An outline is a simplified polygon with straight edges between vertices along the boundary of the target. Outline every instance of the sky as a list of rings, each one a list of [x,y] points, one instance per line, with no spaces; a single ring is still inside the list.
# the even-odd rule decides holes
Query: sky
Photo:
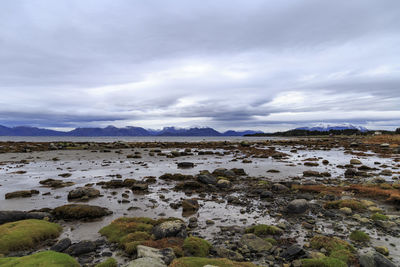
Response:
[[[69,129],[77,127],[136,126],[147,128],[207,126],[220,130],[234,129],[238,130],[249,129],[268,131],[284,130],[302,126],[310,126],[321,122],[335,124],[346,122],[372,129],[394,129],[400,126],[400,0],[342,0],[332,1],[310,0],[297,1],[289,0],[149,0],[143,1],[121,0],[4,0],[0,2],[0,124],[8,126],[27,125],[55,129]]]

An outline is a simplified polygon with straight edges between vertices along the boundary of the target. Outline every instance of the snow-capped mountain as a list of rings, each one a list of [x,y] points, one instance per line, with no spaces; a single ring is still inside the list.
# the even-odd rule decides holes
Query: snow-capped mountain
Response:
[[[362,126],[359,126],[353,125],[349,123],[337,124],[333,124],[319,123],[311,127],[300,127],[295,129],[300,130],[319,131],[342,130],[346,130],[349,129],[358,130],[362,132],[364,132],[368,131],[368,129]]]

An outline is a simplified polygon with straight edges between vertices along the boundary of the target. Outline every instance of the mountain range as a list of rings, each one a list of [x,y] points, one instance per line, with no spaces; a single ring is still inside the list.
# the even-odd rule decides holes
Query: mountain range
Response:
[[[365,132],[370,131],[366,128],[361,126],[357,126],[347,123],[333,125],[329,124],[320,123],[311,127],[301,127],[294,129],[296,130],[300,130],[317,131],[324,132],[332,130],[350,130],[348,129],[354,130],[358,130],[362,132]]]
[[[219,132],[212,128],[208,127],[181,128],[171,127],[165,127],[160,130],[145,129],[140,127],[136,127],[130,126],[122,128],[118,128],[113,126],[109,126],[104,128],[77,128],[67,132],[46,129],[26,126],[8,127],[0,125],[0,136],[91,136],[95,137],[104,136],[243,136],[247,134],[263,133],[260,131],[254,131],[250,130],[242,131],[235,131],[231,130],[224,132]]]
[[[147,129],[140,127],[126,126],[128,127],[119,128],[112,126],[108,126],[104,128],[95,127],[91,128],[77,128],[66,132],[34,127],[26,126],[8,127],[0,125],[0,136],[79,136],[86,137],[91,136],[95,137],[106,136],[240,136],[258,134],[263,134],[263,131],[252,131],[254,130],[239,131],[229,130],[224,132],[220,132],[210,127],[197,127],[187,128],[165,127],[160,130]],[[323,132],[331,130],[339,130],[354,129],[363,132],[369,131],[364,127],[351,125],[353,124],[344,124],[333,125],[327,124],[320,124],[309,127],[299,127],[294,130],[298,130],[319,131]]]

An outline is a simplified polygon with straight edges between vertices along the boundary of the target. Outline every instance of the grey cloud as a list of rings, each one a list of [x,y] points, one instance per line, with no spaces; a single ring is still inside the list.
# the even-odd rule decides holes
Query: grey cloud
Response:
[[[98,0],[82,1],[17,0],[1,2],[0,7],[0,123],[11,124],[21,123],[48,126],[64,126],[100,125],[104,123],[133,124],[137,121],[148,122],[149,126],[160,127],[178,120],[194,120],[198,123],[218,128],[241,127],[268,129],[269,125],[276,124],[275,117],[282,118],[281,125],[315,122],[322,119],[326,121],[340,121],[340,112],[355,111],[342,120],[366,124],[375,121],[377,126],[396,124],[389,112],[398,112],[400,108],[400,57],[398,50],[400,43],[400,2],[395,0],[377,1],[296,1],[232,0],[208,1],[160,0],[138,1],[118,0],[114,1]],[[374,112],[380,116],[362,115],[361,111]],[[292,112],[292,119],[286,118],[284,112]],[[330,111],[336,115],[330,119]]]

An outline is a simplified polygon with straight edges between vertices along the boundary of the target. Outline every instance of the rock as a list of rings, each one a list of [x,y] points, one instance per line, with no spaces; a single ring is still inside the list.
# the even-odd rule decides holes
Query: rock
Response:
[[[351,215],[352,213],[352,209],[347,207],[343,207],[339,209],[340,211],[341,212],[346,215]]]
[[[284,185],[279,183],[276,183],[272,185],[272,190],[274,191],[281,192],[285,192],[289,191],[289,188]]]
[[[170,264],[173,260],[175,257],[175,255],[172,248],[167,248],[162,250],[154,248],[141,245],[137,245],[137,257],[139,258],[143,258],[148,257],[156,259],[166,264]]]
[[[283,255],[281,256],[287,260],[292,260],[297,259],[305,255],[305,252],[299,245],[295,244],[291,246],[282,254]]]
[[[244,259],[244,257],[239,253],[235,251],[221,247],[219,247],[215,249],[217,256],[223,258],[227,258],[234,261],[243,261]]]
[[[217,186],[217,187],[222,188],[229,188],[231,184],[231,182],[225,179],[220,179],[219,181],[218,179]]]
[[[152,231],[156,239],[161,239],[167,237],[177,237],[184,238],[187,236],[186,227],[185,223],[180,220],[177,220],[173,221],[168,221],[160,224],[154,227]]]
[[[65,238],[60,240],[49,249],[58,252],[62,252],[68,248],[71,244],[71,240],[69,238]]]
[[[50,214],[46,212],[34,212],[16,211],[0,211],[0,224],[5,224],[3,223],[11,222],[28,219],[37,219],[52,218],[51,214]]]
[[[177,167],[180,168],[192,168],[194,167],[194,163],[190,162],[179,162],[178,164],[177,162]]]
[[[347,168],[344,174],[346,179],[347,178],[351,178],[357,175],[357,170],[352,168],[348,168],[348,170]]]
[[[357,165],[361,165],[362,163],[360,160],[356,159],[351,159],[350,162],[350,164]]]
[[[77,199],[86,200],[100,196],[100,191],[96,189],[89,187],[78,187],[69,192],[68,196],[68,200],[75,200]]]
[[[242,236],[239,242],[239,243],[243,248],[244,246],[246,247],[250,250],[256,252],[261,252],[268,251],[272,248],[272,244],[269,242],[253,234],[246,234]]]
[[[315,171],[307,170],[309,171],[304,171],[303,174],[304,177],[322,177],[322,176],[319,172]]]
[[[289,203],[287,207],[287,212],[291,214],[300,214],[305,212],[309,208],[309,204],[307,200],[303,199],[296,199],[290,202]]]
[[[38,190],[19,190],[21,191],[17,191],[6,193],[5,195],[5,199],[18,198],[23,198],[32,197],[32,195],[40,194]]]
[[[260,197],[260,198],[264,199],[267,198],[271,198],[273,197],[273,193],[272,192],[267,190],[264,190],[259,193]]]
[[[166,267],[168,266],[161,261],[154,258],[146,257],[142,258],[139,258],[130,262],[126,267]]]
[[[125,186],[123,181],[121,180],[109,180],[111,181],[103,182],[102,187],[105,188],[121,188]]]
[[[132,185],[131,188],[132,191],[147,191],[148,189],[148,184],[144,183],[136,183]]]
[[[45,187],[49,187],[54,189],[55,188],[59,188],[66,187],[74,185],[74,183],[72,182],[65,182],[61,180],[50,179],[46,179],[46,180],[39,181],[40,184]]]
[[[67,204],[69,205],[64,205],[56,208],[51,212],[53,216],[59,219],[69,220],[73,219],[84,220],[88,220],[98,218],[112,214],[112,212],[106,208],[97,206],[78,204]]]
[[[387,143],[384,143],[380,144],[380,147],[383,148],[389,148],[390,146],[391,145]]]
[[[94,242],[93,241],[85,240],[77,243],[73,244],[66,249],[65,252],[66,253],[72,256],[77,256],[95,251],[96,250],[96,246]]]
[[[374,247],[376,251],[380,253],[385,256],[388,256],[389,255],[389,251],[387,247],[381,246],[378,246]]]
[[[217,184],[217,179],[213,176],[209,174],[199,174],[201,175],[197,175],[197,180],[202,183],[207,184],[213,184],[213,185]]]
[[[198,201],[194,199],[184,199],[181,204],[183,209],[182,212],[185,213],[192,213],[196,212],[199,208],[200,207]]]
[[[388,169],[383,169],[385,170],[382,170],[380,174],[386,176],[392,176],[392,171]]]
[[[359,262],[362,267],[397,267],[394,263],[378,252],[371,249],[365,249],[367,250],[360,251],[359,254]]]

